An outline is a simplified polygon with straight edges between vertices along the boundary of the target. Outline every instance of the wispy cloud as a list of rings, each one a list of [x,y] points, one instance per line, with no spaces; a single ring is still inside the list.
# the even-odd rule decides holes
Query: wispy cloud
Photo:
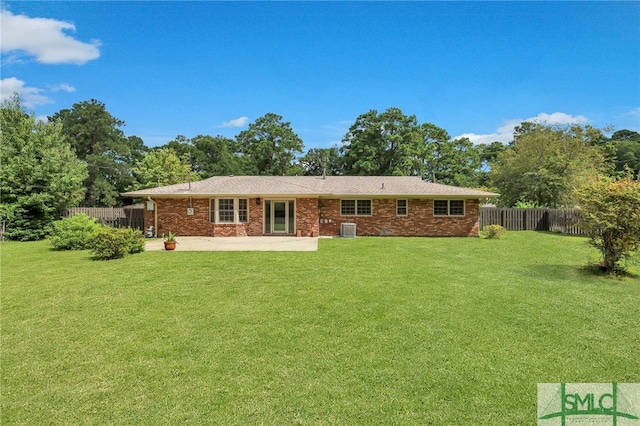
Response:
[[[220,125],[217,127],[222,128],[233,128],[242,127],[246,125],[249,121],[249,117],[243,116],[238,118],[227,121],[225,121]]]
[[[33,108],[37,106],[53,103],[54,101],[41,93],[42,89],[26,86],[25,82],[14,77],[11,77],[0,80],[0,98],[3,100],[10,98],[16,91],[20,96],[22,101],[22,105],[27,108]]]
[[[47,18],[33,18],[23,15],[15,15],[7,10],[0,10],[2,23],[1,34],[2,41],[1,50],[3,54],[13,53],[12,60],[15,61],[15,54],[17,50],[35,57],[38,62],[45,64],[59,64],[68,63],[81,65],[100,56],[99,46],[101,42],[94,40],[88,43],[77,40],[66,33],[75,31],[75,24]]]
[[[523,122],[532,122],[548,124],[585,124],[590,121],[584,116],[580,115],[575,116],[560,112],[556,112],[549,114],[543,112],[533,117],[522,119],[513,119],[505,120],[502,126],[491,133],[486,134],[466,133],[457,136],[453,139],[467,138],[475,144],[489,144],[496,141],[507,143],[513,140],[513,134],[515,127],[519,125]]]
[[[48,89],[53,92],[63,91],[65,92],[72,93],[76,91],[75,87],[72,86],[66,83],[62,83],[57,85],[48,87],[50,88]]]

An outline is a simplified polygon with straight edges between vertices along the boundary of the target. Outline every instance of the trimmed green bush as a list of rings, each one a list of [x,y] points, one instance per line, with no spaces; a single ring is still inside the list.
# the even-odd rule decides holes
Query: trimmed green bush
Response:
[[[145,239],[144,235],[140,229],[123,228],[122,230],[126,232],[128,239],[128,248],[127,252],[130,254],[140,253],[144,251],[145,245]]]
[[[485,238],[490,239],[499,239],[506,233],[506,229],[505,228],[501,226],[496,224],[486,226],[482,229],[481,233]]]
[[[121,258],[127,253],[132,254],[144,251],[144,237],[141,231],[127,228],[120,228],[103,227],[93,232],[88,239],[88,246],[97,259],[104,260],[108,260]]]
[[[79,213],[71,217],[66,218],[53,222],[50,232],[49,239],[52,246],[55,250],[83,250],[87,248],[87,241],[92,232],[100,228],[95,219],[83,213]]]

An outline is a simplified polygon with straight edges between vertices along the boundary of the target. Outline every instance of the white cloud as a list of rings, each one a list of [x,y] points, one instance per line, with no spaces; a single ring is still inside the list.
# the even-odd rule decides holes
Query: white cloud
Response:
[[[3,100],[10,98],[16,91],[20,96],[22,101],[22,105],[27,108],[34,108],[35,106],[49,104],[55,102],[46,96],[39,93],[43,90],[38,88],[25,86],[25,82],[14,77],[11,77],[0,80],[0,98]]]
[[[65,92],[72,93],[76,91],[75,87],[72,86],[66,83],[62,83],[55,86],[52,86],[48,89],[54,92],[63,91]]]
[[[245,116],[243,116],[238,118],[223,122],[219,127],[224,128],[234,128],[241,127],[245,126],[248,122],[249,118]]]
[[[575,116],[560,112],[556,112],[549,114],[543,112],[536,116],[524,119],[513,119],[505,120],[502,125],[492,133],[485,134],[465,133],[455,137],[454,139],[467,138],[475,144],[490,144],[491,142],[498,141],[503,143],[507,143],[513,140],[513,134],[515,127],[519,125],[523,122],[533,122],[552,125],[555,124],[585,124],[590,121],[584,116],[580,115]]]
[[[35,56],[39,63],[54,64],[68,63],[81,65],[100,56],[99,47],[99,41],[93,40],[89,43],[81,42],[70,36],[66,32],[75,30],[75,26],[71,23],[45,18],[33,18],[23,15],[15,15],[6,10],[1,10],[0,17],[2,22],[1,35],[1,50],[3,54],[18,51],[23,51],[30,55]]]

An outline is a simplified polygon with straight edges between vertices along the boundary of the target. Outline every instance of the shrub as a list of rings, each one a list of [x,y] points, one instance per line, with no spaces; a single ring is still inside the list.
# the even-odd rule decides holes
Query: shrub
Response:
[[[606,273],[620,275],[625,272],[624,260],[632,259],[632,254],[640,249],[640,179],[634,179],[632,173],[627,169],[627,176],[618,179],[602,176],[595,176],[585,181],[576,190],[580,206],[582,218],[579,225],[589,239],[589,243],[601,252],[601,269]]]
[[[71,217],[66,218],[53,222],[50,232],[49,240],[53,248],[57,250],[83,250],[87,248],[87,241],[90,234],[101,226],[95,222],[97,221],[82,212]]]
[[[121,258],[127,253],[132,254],[144,251],[144,237],[141,231],[127,228],[120,228],[103,227],[93,232],[88,239],[88,246],[97,259],[106,260]]]
[[[130,254],[140,253],[144,251],[145,245],[145,239],[144,235],[141,230],[128,228],[123,228],[123,231],[127,234],[128,242],[128,248],[127,252]]]
[[[492,224],[492,225],[485,226],[482,230],[482,234],[485,238],[490,239],[499,239],[506,233],[506,229],[505,228],[501,226],[496,224]]]

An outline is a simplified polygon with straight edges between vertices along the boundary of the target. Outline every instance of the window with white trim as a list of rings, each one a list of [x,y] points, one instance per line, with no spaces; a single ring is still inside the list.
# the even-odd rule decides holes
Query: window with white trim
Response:
[[[396,215],[399,216],[407,216],[408,214],[408,200],[404,199],[400,199],[396,200]]]
[[[341,200],[341,216],[372,216],[372,200],[369,199],[365,200],[355,200],[352,199],[348,200]]]
[[[217,211],[218,215],[217,222],[224,223],[234,223],[234,199],[218,199],[218,206]]]
[[[433,212],[434,216],[465,216],[465,200],[434,200],[433,208]]]
[[[210,200],[210,221],[213,223],[248,223],[248,199],[242,198],[239,199],[235,198],[218,198]]]

